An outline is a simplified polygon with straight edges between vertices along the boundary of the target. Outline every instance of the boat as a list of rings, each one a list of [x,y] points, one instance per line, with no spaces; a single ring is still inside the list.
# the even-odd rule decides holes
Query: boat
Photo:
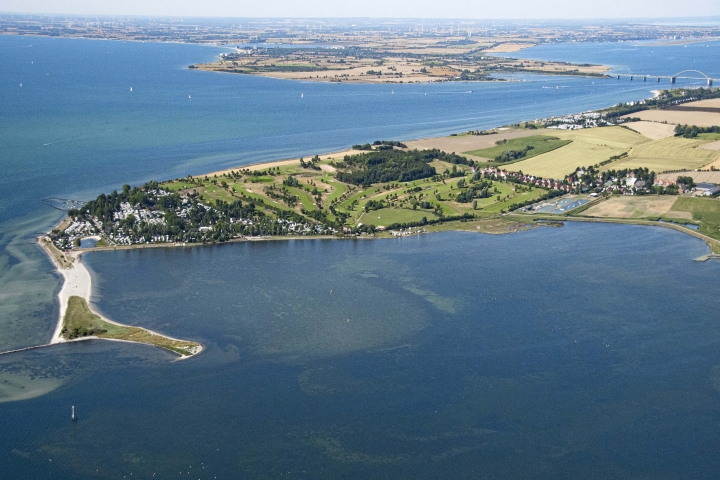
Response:
[[[132,86],[131,88],[130,86],[130,92],[134,91],[133,90]]]
[[[301,98],[304,98],[304,93],[301,93]]]

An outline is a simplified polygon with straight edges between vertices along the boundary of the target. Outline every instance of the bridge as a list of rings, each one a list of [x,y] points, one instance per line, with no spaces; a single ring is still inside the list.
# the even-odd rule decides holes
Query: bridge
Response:
[[[634,80],[634,78],[641,78],[644,82],[648,80],[648,78],[655,79],[659,83],[663,79],[669,79],[671,84],[675,84],[677,79],[705,80],[708,86],[712,86],[714,81],[718,81],[719,79],[710,77],[704,73],[698,70],[684,70],[671,76],[636,74],[614,74],[618,80],[622,77],[629,77],[630,80]],[[687,76],[687,74],[696,74],[696,76]]]

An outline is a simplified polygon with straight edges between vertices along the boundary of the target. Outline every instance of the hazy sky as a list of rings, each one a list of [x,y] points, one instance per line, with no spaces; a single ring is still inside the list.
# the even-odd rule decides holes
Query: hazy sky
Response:
[[[0,12],[53,13],[128,15],[215,16],[244,17],[389,17],[412,18],[471,18],[475,19],[502,18],[633,18],[699,16],[720,16],[720,0],[687,0],[680,2],[672,0],[436,0],[230,0],[0,0]]]

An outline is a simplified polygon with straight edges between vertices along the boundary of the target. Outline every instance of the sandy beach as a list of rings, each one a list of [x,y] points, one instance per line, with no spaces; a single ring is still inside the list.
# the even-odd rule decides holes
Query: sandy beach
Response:
[[[63,268],[48,249],[49,247],[42,242],[38,242],[50,257],[63,278],[63,285],[58,295],[60,305],[59,314],[56,326],[49,344],[55,344],[68,342],[61,334],[64,318],[67,310],[70,297],[77,296],[85,300],[90,311],[106,322],[123,327],[129,326],[109,319],[98,312],[94,309],[91,302],[92,286],[92,278],[89,271],[82,261],[83,252],[72,252],[64,254],[73,258],[74,260],[69,268]],[[132,343],[145,343],[126,340],[88,336],[69,341],[80,341],[94,339]],[[181,342],[186,341],[175,338],[141,327],[133,328],[141,328],[152,335],[160,336],[167,339]],[[200,344],[191,355],[182,356],[178,359],[189,358],[202,352],[204,347]]]
[[[90,274],[86,267],[82,264],[81,255],[74,252],[69,254],[75,258],[72,267],[67,269],[61,268],[56,264],[57,269],[64,279],[63,285],[58,295],[60,305],[60,309],[58,321],[50,343],[52,344],[66,342],[67,340],[62,337],[61,334],[63,319],[67,310],[69,298],[73,296],[84,298],[91,309],[90,298],[92,283]],[[108,320],[100,316],[104,320]]]

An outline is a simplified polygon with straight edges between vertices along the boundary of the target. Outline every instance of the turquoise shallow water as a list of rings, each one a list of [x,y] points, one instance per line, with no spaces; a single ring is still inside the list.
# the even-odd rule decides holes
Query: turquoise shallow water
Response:
[[[276,477],[425,477],[711,477],[716,469],[719,368],[713,284],[719,264],[690,262],[708,250],[702,242],[671,231],[636,227],[577,225],[498,237],[452,233],[389,241],[301,241],[90,255],[99,308],[115,319],[202,341],[209,349],[193,360],[173,363],[171,354],[141,346],[94,342],[0,357],[0,392],[27,399],[0,405],[0,478],[103,478],[173,476],[206,466],[199,478]],[[88,198],[128,183],[200,173],[220,167],[326,151],[377,138],[409,139],[594,108],[647,96],[654,85],[608,80],[521,77],[522,82],[393,86],[395,96],[385,86],[312,84],[188,71],[186,65],[214,57],[220,49],[197,46],[0,37],[0,321],[2,350],[46,342],[55,324],[58,277],[32,240],[63,215],[40,202],[46,197]],[[634,45],[543,46],[537,55],[642,67],[650,60]],[[712,69],[718,43],[686,48]],[[685,67],[687,58],[670,53],[658,73],[673,74]],[[77,404],[81,422],[69,425],[69,405]]]

